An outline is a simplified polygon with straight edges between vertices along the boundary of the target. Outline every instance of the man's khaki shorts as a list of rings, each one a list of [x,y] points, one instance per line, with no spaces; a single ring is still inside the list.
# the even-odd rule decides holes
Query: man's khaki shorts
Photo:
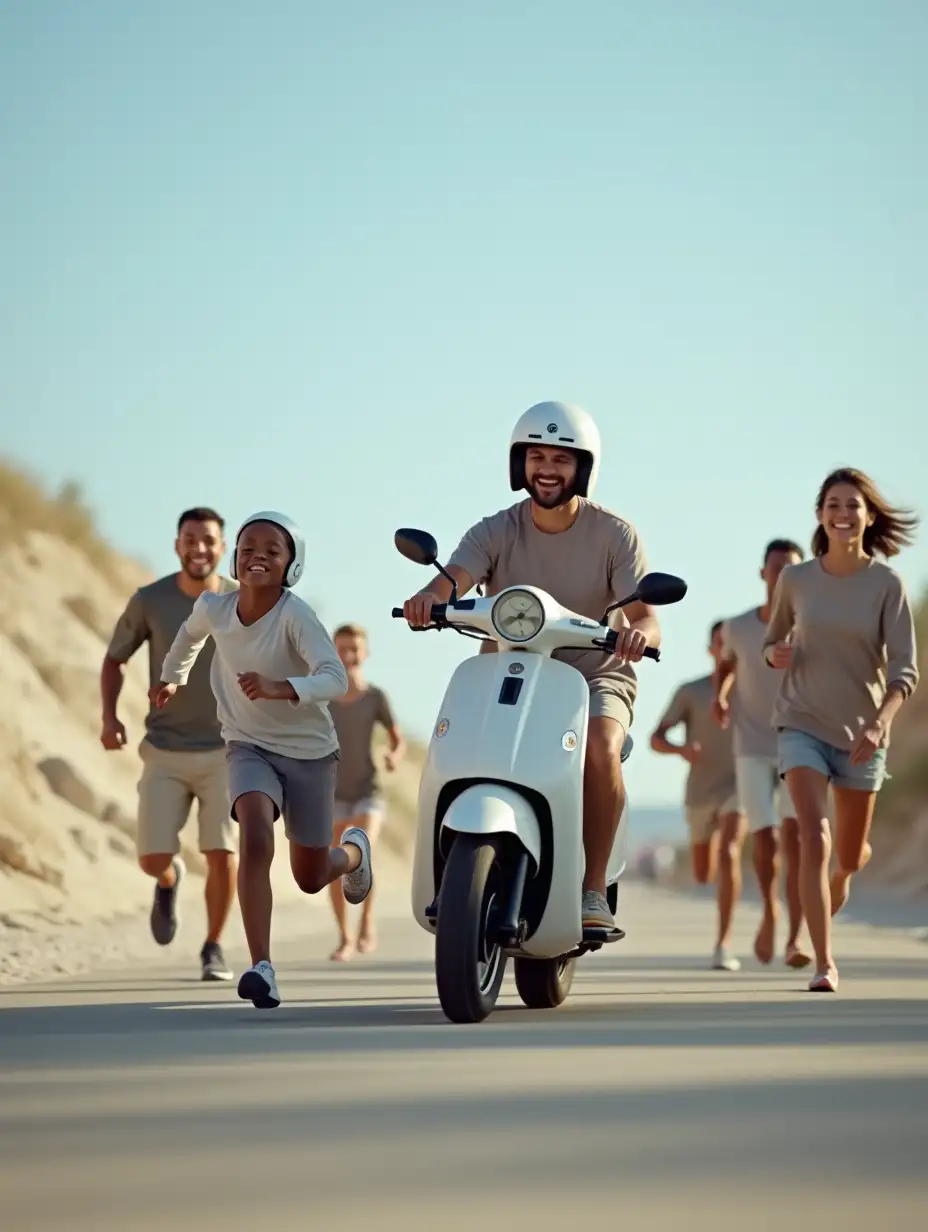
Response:
[[[633,719],[632,708],[627,695],[627,687],[624,681],[616,681],[608,677],[598,677],[590,682],[590,705],[589,718],[602,717],[613,719],[619,723],[626,737],[629,733]]]
[[[193,801],[198,803],[199,849],[204,852],[215,850],[236,851],[236,827],[230,813],[225,747],[201,752],[177,752],[155,748],[146,738],[139,747],[144,768],[138,785],[139,804],[137,830],[137,847],[139,856],[166,853],[179,854],[181,832],[187,823]]]
[[[722,817],[739,811],[737,795],[733,794],[720,805],[686,806],[686,820],[690,835],[691,844],[697,846],[709,843]]]

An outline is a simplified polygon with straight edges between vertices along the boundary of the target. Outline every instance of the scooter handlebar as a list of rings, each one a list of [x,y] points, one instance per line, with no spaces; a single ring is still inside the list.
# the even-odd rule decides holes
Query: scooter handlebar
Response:
[[[443,627],[447,625],[446,615],[447,603],[437,603],[432,605],[431,614],[431,624],[437,627]],[[396,619],[404,619],[404,612],[402,608],[396,607],[392,609],[392,617]]]

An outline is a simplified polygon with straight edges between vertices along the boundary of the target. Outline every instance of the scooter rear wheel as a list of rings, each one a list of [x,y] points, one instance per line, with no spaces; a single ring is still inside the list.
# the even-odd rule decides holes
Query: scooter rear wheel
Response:
[[[515,958],[514,963],[514,974],[517,991],[525,1006],[534,1009],[556,1008],[566,1000],[573,982],[576,966],[576,958],[546,959]]]
[[[501,910],[504,885],[495,841],[458,835],[455,839],[443,872],[437,910],[435,964],[439,1000],[447,1019],[457,1023],[476,1023],[484,1020],[494,1009],[504,977],[507,957],[491,937],[494,917]]]

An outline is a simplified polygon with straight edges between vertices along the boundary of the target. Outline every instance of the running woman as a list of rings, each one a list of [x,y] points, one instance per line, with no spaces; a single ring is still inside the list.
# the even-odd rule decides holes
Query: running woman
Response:
[[[764,661],[782,675],[775,707],[779,770],[789,789],[801,830],[801,900],[815,954],[815,973],[808,988],[815,992],[838,992],[838,972],[831,945],[831,918],[847,901],[851,878],[871,856],[869,836],[876,798],[886,775],[886,756],[893,719],[919,683],[913,611],[903,581],[895,571],[875,557],[891,558],[912,541],[918,521],[913,513],[891,507],[870,478],[859,469],[840,468],[826,477],[816,501],[818,524],[812,543],[813,559],[784,569],[779,581],[764,642]],[[826,807],[829,783],[833,793],[835,821],[835,870],[828,879],[832,842]]]
[[[364,831],[354,826],[344,831],[341,846],[332,846],[338,741],[326,703],[346,693],[348,680],[332,642],[313,610],[290,589],[304,573],[305,543],[297,525],[283,514],[263,510],[247,519],[237,535],[231,570],[241,589],[228,594],[203,593],[181,627],[165,659],[154,701],[162,709],[185,683],[197,656],[211,634],[215,644],[211,681],[226,745],[231,811],[240,828],[239,900],[253,966],[239,979],[238,994],[259,1008],[276,1008],[281,1003],[270,955],[272,896],[270,873],[274,850],[274,823],[283,816],[294,880],[305,893],[316,894],[341,877],[347,902],[361,904],[372,887],[370,844]]]

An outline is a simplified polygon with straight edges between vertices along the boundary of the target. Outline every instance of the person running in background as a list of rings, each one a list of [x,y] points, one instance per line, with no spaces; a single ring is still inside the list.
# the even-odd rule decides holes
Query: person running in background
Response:
[[[385,769],[392,774],[405,752],[405,744],[386,693],[365,680],[363,669],[369,650],[367,633],[360,625],[343,623],[333,634],[334,645],[348,676],[348,692],[329,703],[340,747],[335,789],[335,841],[339,843],[348,825],[357,826],[366,832],[372,847],[376,842],[385,812],[372,753],[374,726],[379,723],[386,731],[390,746],[384,758]],[[329,888],[339,933],[339,944],[331,956],[334,961],[349,961],[356,946],[348,934],[347,906],[340,881],[332,881]],[[358,952],[371,953],[376,947],[376,933],[373,916],[373,890],[362,905],[357,944]]]
[[[914,514],[891,507],[868,475],[849,467],[830,473],[819,490],[816,505],[818,524],[812,543],[812,559],[783,570],[763,642],[764,657],[779,685],[775,706],[780,774],[785,778],[799,823],[802,849],[801,892],[817,964],[809,991],[837,992],[838,974],[831,946],[831,918],[847,901],[851,878],[871,858],[869,835],[876,798],[886,776],[886,755],[894,716],[916,688],[919,680],[913,611],[905,586],[898,573],[875,557],[891,558],[912,541],[919,521]],[[832,843],[825,802],[830,783],[835,804],[835,872],[828,876]]]
[[[211,634],[217,646],[210,675],[227,750],[229,794],[241,834],[239,900],[253,966],[239,980],[238,995],[263,1010],[281,1004],[270,954],[272,903],[271,873],[276,819],[283,816],[294,880],[306,894],[318,894],[335,878],[343,877],[347,901],[360,905],[372,886],[370,844],[363,830],[353,826],[344,833],[341,846],[332,846],[338,740],[326,703],[346,693],[348,680],[331,640],[311,608],[290,589],[303,574],[305,551],[303,536],[294,522],[279,512],[261,511],[245,521],[236,539],[232,571],[242,585],[237,594],[201,594],[167,654],[154,700],[162,710],[187,680],[194,662]]]
[[[745,833],[745,824],[737,803],[731,731],[718,725],[712,717],[713,678],[710,674],[683,684],[677,690],[651,738],[651,749],[659,754],[681,756],[689,765],[685,797],[686,818],[690,835],[693,875],[697,883],[703,885],[715,880],[718,867],[717,898],[719,917],[718,934],[712,964],[714,970],[740,971],[741,962],[728,950],[734,910],[741,896],[741,856]],[[722,654],[722,622],[718,621],[711,627],[708,651],[717,667]],[[667,732],[683,724],[685,735],[683,744],[673,744],[667,738]]]
[[[180,835],[188,820],[193,799],[198,803],[199,845],[207,864],[205,891],[208,931],[200,954],[203,980],[228,980],[232,978],[219,942],[235,895],[235,828],[230,819],[224,745],[209,680],[213,646],[204,647],[183,696],[167,714],[152,707],[146,719],[146,734],[139,749],[143,767],[138,789],[137,851],[141,870],[156,881],[150,919],[151,934],[159,945],[171,944],[179,927],[178,890],[187,868],[180,854]],[[236,584],[216,571],[225,552],[223,519],[212,508],[198,507],[185,510],[179,517],[175,547],[181,568],[134,592],[117,623],[101,669],[102,721],[101,744],[112,752],[124,747],[128,736],[117,712],[126,664],[144,643],[148,644],[150,687],[158,683],[164,657],[200,595],[237,591]]]
[[[773,539],[766,547],[761,577],[766,587],[766,601],[762,607],[754,607],[723,624],[723,652],[713,676],[713,715],[722,726],[733,723],[733,745],[738,801],[752,835],[754,865],[763,905],[763,917],[754,944],[755,957],[766,966],[774,957],[779,910],[778,887],[780,845],[776,822],[781,824],[786,867],[786,895],[790,928],[784,957],[788,966],[797,968],[809,965],[811,959],[797,944],[803,918],[799,892],[799,836],[790,798],[777,773],[777,736],[772,722],[778,679],[764,664],[762,649],[775,588],[782,569],[803,559],[802,549],[790,539]]]

